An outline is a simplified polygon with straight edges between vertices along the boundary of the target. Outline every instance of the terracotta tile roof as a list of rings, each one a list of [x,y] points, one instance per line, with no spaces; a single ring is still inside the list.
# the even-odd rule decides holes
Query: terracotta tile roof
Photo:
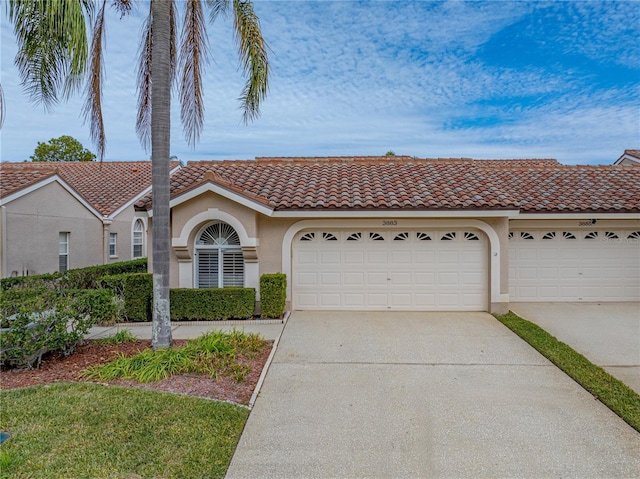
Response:
[[[108,216],[139,194],[151,185],[152,165],[150,161],[123,162],[106,162],[16,163],[0,163],[0,198],[3,198],[56,174],[63,180],[80,196],[98,211],[102,215]],[[178,166],[179,162],[172,162],[172,168]]]
[[[280,210],[403,209],[432,210],[519,209],[524,212],[640,212],[640,169],[615,166],[563,166],[555,160],[514,160],[420,159],[405,157],[340,157],[336,158],[261,158],[244,161],[212,161],[190,162],[171,178],[172,199],[208,181]],[[135,206],[151,208],[151,197],[147,196]]]

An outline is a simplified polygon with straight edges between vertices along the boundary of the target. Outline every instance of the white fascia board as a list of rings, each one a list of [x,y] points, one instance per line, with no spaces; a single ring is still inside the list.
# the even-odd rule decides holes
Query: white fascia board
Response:
[[[205,183],[177,197],[170,201],[170,207],[172,208],[207,192],[213,192],[242,205],[267,216],[273,216],[273,208],[268,207],[258,202],[213,183]],[[152,212],[150,210],[150,216],[152,216]]]
[[[640,213],[522,213],[518,216],[518,220],[554,220],[579,219],[583,220],[596,219],[603,219],[601,220],[610,219],[614,220],[617,219],[640,219]]]
[[[147,194],[152,190],[152,186],[149,186],[142,191],[124,204],[107,217],[113,219],[118,215],[128,208]]]
[[[0,200],[0,206],[3,206],[17,199],[27,195],[49,184],[56,182],[70,194],[89,211],[99,219],[102,220],[103,216],[71,187],[57,175],[52,176],[18,191]]]
[[[378,210],[296,210],[274,211],[271,217],[292,218],[303,218],[307,219],[322,218],[468,218],[491,217],[500,217],[515,218],[520,214],[518,210],[441,210],[437,211],[404,209],[394,210],[383,210]]]

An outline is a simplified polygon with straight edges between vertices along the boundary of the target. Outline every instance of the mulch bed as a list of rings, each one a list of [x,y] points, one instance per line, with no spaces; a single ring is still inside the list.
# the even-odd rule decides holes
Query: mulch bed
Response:
[[[39,369],[29,370],[17,370],[13,369],[3,370],[0,374],[0,389],[11,389],[56,382],[89,382],[81,377],[81,373],[91,366],[104,364],[115,359],[121,354],[131,356],[150,347],[150,340],[143,340],[115,345],[89,340],[77,348],[74,354],[67,357],[54,353],[45,355]],[[158,382],[142,384],[132,380],[115,380],[106,383],[134,387],[152,389],[210,399],[224,400],[240,404],[248,404],[273,345],[268,344],[263,351],[252,358],[240,357],[240,362],[250,365],[251,369],[243,381],[239,382],[232,378],[219,376],[216,380],[206,375],[178,375]],[[174,348],[186,344],[186,340],[174,340]]]

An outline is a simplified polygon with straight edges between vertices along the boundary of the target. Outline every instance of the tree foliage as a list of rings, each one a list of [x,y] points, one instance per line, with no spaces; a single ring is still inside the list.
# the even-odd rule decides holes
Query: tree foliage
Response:
[[[57,138],[53,138],[46,143],[39,141],[33,155],[30,158],[32,162],[74,162],[93,161],[96,159],[96,155],[87,149],[77,140],[70,136],[64,135]]]

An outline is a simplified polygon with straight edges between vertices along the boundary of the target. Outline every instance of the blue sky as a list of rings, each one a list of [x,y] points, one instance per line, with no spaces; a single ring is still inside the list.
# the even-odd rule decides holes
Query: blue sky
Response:
[[[238,100],[244,80],[239,68],[229,19],[209,26],[212,59],[205,73],[205,129],[195,150],[186,145],[179,121],[177,98],[173,101],[172,154],[184,161],[208,159],[251,159],[258,156],[381,155],[392,149],[397,154],[425,157],[521,158],[556,158],[564,164],[610,164],[628,148],[640,148],[640,2],[539,2],[501,1],[478,2],[374,1],[253,1],[270,49],[271,76],[269,94],[256,121],[244,126]],[[6,13],[6,0],[1,0],[1,80],[5,95],[7,117],[0,134],[1,161],[22,161],[29,158],[38,142],[69,134],[93,149],[80,113],[83,99],[80,95],[47,114],[41,106],[31,104],[18,83],[17,71],[13,63],[16,47]],[[151,157],[140,145],[134,131],[136,110],[135,70],[140,28],[148,6],[138,1],[134,14],[121,20],[112,10],[107,20],[106,77],[103,101],[107,140],[106,160],[139,160]]]

